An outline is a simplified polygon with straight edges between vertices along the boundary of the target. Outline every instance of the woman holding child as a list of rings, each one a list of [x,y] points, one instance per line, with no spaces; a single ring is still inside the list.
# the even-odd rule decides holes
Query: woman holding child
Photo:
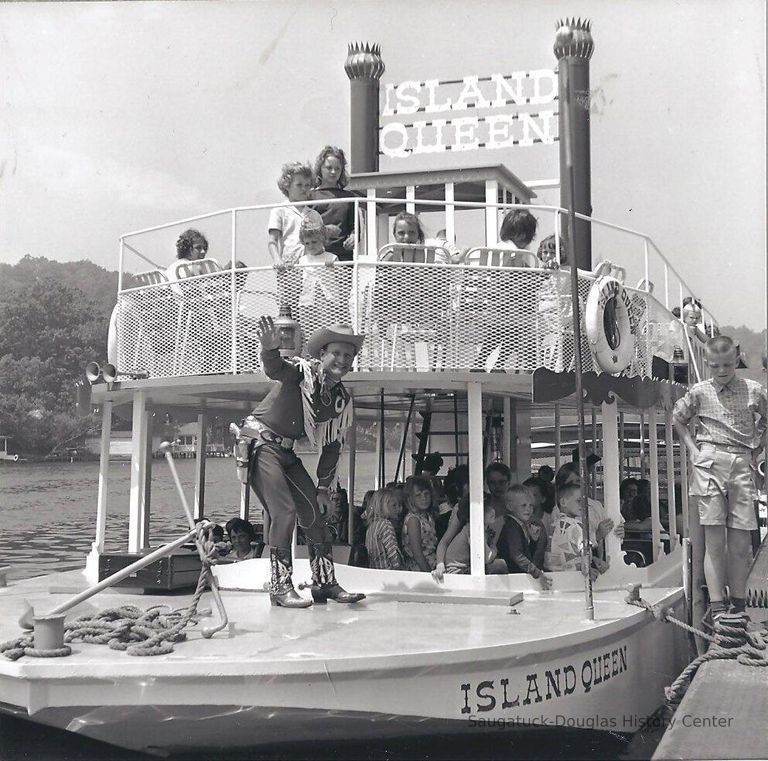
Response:
[[[314,164],[314,189],[311,194],[311,199],[328,199],[355,198],[356,194],[345,189],[349,179],[347,172],[347,161],[343,150],[337,146],[326,145],[320,152]],[[323,219],[328,234],[327,251],[336,255],[340,261],[352,261],[355,244],[355,203],[346,203],[330,204],[326,203],[313,206]]]

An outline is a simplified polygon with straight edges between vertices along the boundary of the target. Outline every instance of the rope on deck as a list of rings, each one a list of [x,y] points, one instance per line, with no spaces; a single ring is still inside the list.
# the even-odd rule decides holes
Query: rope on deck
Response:
[[[676,618],[671,608],[665,609],[650,604],[638,597],[634,599],[627,598],[627,602],[645,609],[652,613],[657,620],[670,623],[709,642],[709,646],[706,652],[692,661],[665,691],[667,709],[673,713],[679,705],[699,668],[703,663],[720,659],[733,659],[744,665],[759,667],[768,666],[768,633],[748,631],[749,617],[744,613],[721,614],[713,622],[714,631],[713,636]]]
[[[217,546],[207,534],[207,528],[200,526],[195,540],[202,545],[205,551],[194,597],[187,607],[163,612],[170,607],[166,605],[153,606],[145,610],[132,605],[109,608],[92,615],[82,616],[65,624],[64,642],[80,641],[91,644],[107,644],[111,649],[122,650],[133,656],[167,654],[174,650],[173,644],[186,640],[185,628],[191,623],[197,623],[196,613],[200,598],[205,590],[210,569],[219,556]],[[13,640],[0,643],[0,653],[7,658],[15,661],[23,656],[38,657],[60,657],[70,655],[73,650],[66,644],[61,648],[46,650],[34,648],[34,634],[30,633]]]

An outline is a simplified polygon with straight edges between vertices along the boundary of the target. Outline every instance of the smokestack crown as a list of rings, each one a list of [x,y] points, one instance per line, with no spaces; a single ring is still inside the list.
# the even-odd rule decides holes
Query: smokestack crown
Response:
[[[344,65],[345,70],[350,80],[363,79],[379,80],[385,71],[385,66],[381,56],[379,44],[350,43],[348,47],[348,55]]]
[[[570,56],[587,60],[591,59],[594,49],[594,43],[591,34],[591,22],[587,19],[565,18],[557,22],[554,52],[558,60],[566,56]]]

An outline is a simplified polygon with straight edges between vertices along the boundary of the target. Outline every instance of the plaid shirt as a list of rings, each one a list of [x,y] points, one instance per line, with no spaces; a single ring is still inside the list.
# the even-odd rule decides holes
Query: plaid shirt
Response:
[[[673,415],[676,422],[688,424],[693,417],[697,418],[697,443],[707,443],[742,447],[752,450],[760,446],[760,440],[765,433],[768,414],[765,387],[754,381],[734,376],[729,383],[722,385],[713,379],[697,383],[675,404]]]

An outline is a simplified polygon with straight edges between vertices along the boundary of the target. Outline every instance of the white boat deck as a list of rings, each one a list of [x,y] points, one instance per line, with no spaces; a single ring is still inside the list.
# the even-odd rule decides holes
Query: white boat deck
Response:
[[[0,659],[0,675],[53,678],[82,674],[86,663],[88,677],[133,676],[150,671],[155,676],[189,676],[209,674],[214,663],[216,676],[323,672],[330,668],[338,672],[377,668],[425,666],[499,657],[536,660],[544,653],[581,644],[647,623],[649,613],[625,602],[625,589],[595,590],[595,621],[586,621],[583,592],[525,592],[524,600],[510,608],[498,592],[476,604],[468,603],[466,592],[459,596],[460,603],[451,603],[445,594],[440,602],[401,602],[384,593],[372,593],[365,601],[351,606],[332,603],[298,611],[271,607],[267,593],[223,590],[222,595],[231,623],[231,633],[226,630],[204,640],[199,629],[218,620],[211,594],[206,592],[199,607],[213,609],[213,614],[187,629],[188,641],[177,644],[173,653],[157,656],[131,656],[104,646],[74,642],[72,655],[62,658],[23,658],[16,662]],[[0,641],[20,636],[17,620],[28,600],[41,615],[86,586],[80,571],[22,581],[0,591]],[[191,595],[139,595],[107,590],[75,608],[66,619],[120,605],[184,607],[191,600]],[[679,597],[679,589],[643,588],[643,598],[653,604]]]

